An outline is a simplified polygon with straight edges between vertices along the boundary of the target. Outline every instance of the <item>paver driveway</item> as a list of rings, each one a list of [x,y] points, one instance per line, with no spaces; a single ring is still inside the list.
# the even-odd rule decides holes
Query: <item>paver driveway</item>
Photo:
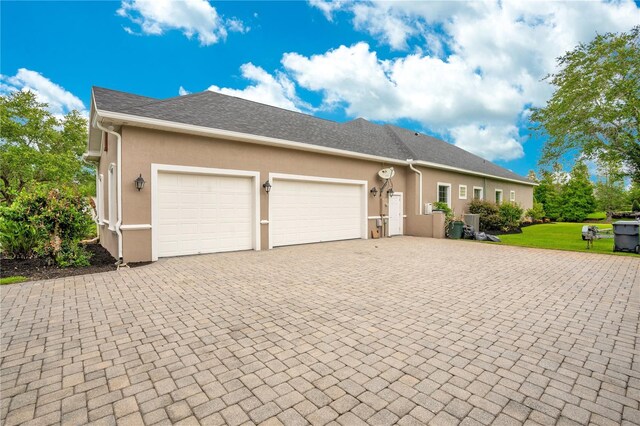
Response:
[[[640,262],[637,258],[539,250],[472,243],[403,237],[384,240],[352,241],[283,248],[270,251],[221,254],[169,259],[144,267],[94,275],[2,287],[2,401],[1,420],[4,425],[96,422],[100,424],[220,424],[224,423],[311,424],[450,424],[587,423],[602,424],[639,423],[640,376],[638,342]]]

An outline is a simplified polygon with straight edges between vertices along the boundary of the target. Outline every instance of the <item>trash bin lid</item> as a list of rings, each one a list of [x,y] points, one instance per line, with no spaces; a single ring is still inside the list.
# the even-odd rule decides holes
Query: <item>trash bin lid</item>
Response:
[[[631,225],[640,226],[640,221],[628,220],[630,221],[618,221],[613,223],[614,227],[616,225]]]

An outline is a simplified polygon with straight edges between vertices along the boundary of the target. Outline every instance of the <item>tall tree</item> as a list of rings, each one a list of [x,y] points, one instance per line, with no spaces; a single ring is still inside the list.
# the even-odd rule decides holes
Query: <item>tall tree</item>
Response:
[[[542,204],[545,212],[545,217],[555,220],[561,217],[561,213],[560,193],[561,185],[559,181],[555,178],[555,174],[548,171],[542,171],[540,180],[538,182],[538,186],[534,187],[534,195],[535,201]]]
[[[598,178],[594,186],[594,191],[597,209],[606,212],[608,219],[611,219],[613,211],[621,211],[630,206],[629,198],[624,184],[624,175],[619,164],[601,161],[598,167]]]
[[[595,198],[593,194],[593,185],[590,180],[589,172],[587,167],[583,161],[579,160],[575,164],[570,173],[570,177],[567,183],[563,186],[560,194],[561,218],[566,221],[575,222],[580,222],[585,219],[587,215],[595,210]]]
[[[47,104],[39,103],[32,92],[17,91],[0,98],[0,203],[11,203],[17,194],[32,183],[45,183],[55,186],[77,186],[85,193],[91,191],[92,171],[82,160],[81,156],[85,148],[87,136],[87,120],[76,111],[71,111],[59,120],[47,110]]]
[[[575,49],[558,58],[559,71],[546,77],[556,89],[545,107],[534,109],[531,118],[535,130],[548,137],[541,160],[542,164],[554,162],[567,153],[579,151],[590,159],[604,158],[625,163],[628,172],[636,182],[640,180],[640,26],[636,26],[627,33],[598,35],[591,43],[578,45]]]

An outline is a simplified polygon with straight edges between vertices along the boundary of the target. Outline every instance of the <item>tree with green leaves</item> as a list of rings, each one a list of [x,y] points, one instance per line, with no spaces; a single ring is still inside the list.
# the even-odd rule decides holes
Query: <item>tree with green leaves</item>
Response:
[[[85,149],[87,134],[87,120],[77,111],[71,111],[59,120],[47,108],[47,104],[39,102],[31,91],[17,91],[0,97],[0,203],[10,204],[21,191],[35,184],[46,184],[54,187],[75,186],[84,194],[90,194],[93,189],[93,170],[83,163],[81,156]]]
[[[535,202],[542,204],[542,208],[545,213],[544,217],[554,220],[558,219],[562,216],[560,195],[562,184],[564,180],[564,174],[559,170],[553,173],[545,170],[541,172],[541,178],[537,180],[538,186],[534,187],[534,198]]]
[[[626,171],[636,182],[640,180],[640,26],[636,26],[627,33],[598,35],[589,44],[581,44],[558,59],[559,71],[546,77],[556,89],[553,95],[544,107],[534,109],[531,118],[534,130],[548,137],[540,164],[555,162],[568,153],[584,154],[584,158],[597,160],[602,159],[624,163]]]
[[[636,181],[632,183],[631,187],[628,191],[628,203],[631,207],[631,211],[636,212],[640,212],[640,181]]]
[[[608,220],[612,219],[612,213],[616,211],[623,211],[630,207],[629,199],[624,183],[624,175],[619,164],[615,163],[601,162],[598,167],[598,178],[594,186],[594,191],[597,209],[606,212]]]
[[[566,184],[562,187],[560,194],[560,207],[562,220],[572,222],[580,222],[584,220],[588,214],[594,212],[596,202],[593,193],[593,184],[591,183],[588,169],[586,165],[583,161],[579,160],[575,164],[570,173],[570,177]]]

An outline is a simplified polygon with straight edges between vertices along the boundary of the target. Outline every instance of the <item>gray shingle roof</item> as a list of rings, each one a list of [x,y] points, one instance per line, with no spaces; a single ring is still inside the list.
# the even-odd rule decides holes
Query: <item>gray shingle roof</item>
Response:
[[[401,160],[411,159],[425,161],[501,177],[529,182],[527,179],[446,142],[392,125],[379,125],[360,118],[344,123],[339,123],[239,98],[208,91],[161,100],[95,87],[93,91],[97,109],[180,123],[257,135]]]

